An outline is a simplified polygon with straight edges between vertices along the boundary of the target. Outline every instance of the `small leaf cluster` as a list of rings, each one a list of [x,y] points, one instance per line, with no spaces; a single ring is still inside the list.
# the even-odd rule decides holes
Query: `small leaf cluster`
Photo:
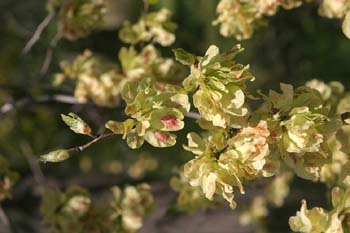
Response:
[[[340,233],[349,232],[350,228],[350,189],[343,189],[336,187],[332,189],[331,197],[333,209],[329,211],[319,207],[315,207],[311,209],[307,209],[307,204],[305,200],[302,201],[302,205],[300,211],[296,212],[296,216],[290,217],[289,222],[290,227],[294,232],[311,233],[321,232],[328,233]]]
[[[240,128],[244,122],[244,117],[248,114],[248,109],[244,106],[246,96],[245,89],[247,80],[255,80],[249,71],[249,66],[245,66],[237,63],[233,60],[237,54],[243,50],[239,45],[224,53],[220,53],[218,46],[212,45],[208,49],[203,57],[196,56],[187,52],[182,49],[175,49],[174,52],[177,60],[183,64],[190,66],[191,72],[189,76],[183,81],[183,85],[186,90],[190,92],[194,92],[193,97],[193,103],[200,113],[204,120],[211,122],[215,126],[224,128],[229,127]]]
[[[58,33],[65,38],[70,40],[74,40],[88,36],[93,31],[101,28],[104,24],[104,19],[106,12],[107,0],[65,0],[61,1],[55,0],[49,0],[47,7],[49,11],[55,11],[58,7],[58,18],[57,22],[58,28]]]
[[[56,85],[59,85],[67,77],[76,81],[75,91],[74,95],[77,100],[82,103],[86,103],[90,99],[98,105],[111,107],[116,106],[120,103],[120,95],[125,81],[120,74],[120,69],[117,65],[94,54],[91,51],[87,50],[81,54],[70,60],[60,62],[62,73],[56,75]]]
[[[177,63],[171,58],[163,58],[159,50],[152,44],[148,44],[142,48],[139,52],[132,46],[128,48],[124,47],[120,49],[119,53],[119,57],[123,78],[124,79],[130,81],[130,82],[139,80],[146,77],[150,77],[155,79],[155,80],[168,83],[177,84],[181,82],[184,76],[184,71],[182,66]]]
[[[177,83],[183,79],[183,68],[172,59],[168,58],[163,58],[158,50],[152,45],[147,45],[139,52],[133,47],[122,47],[119,52],[120,66],[97,55],[88,50],[85,51],[71,60],[63,61],[60,64],[62,72],[55,76],[55,85],[59,85],[67,78],[73,79],[76,83],[74,95],[77,101],[85,104],[88,100],[92,100],[95,104],[101,106],[114,107],[120,105],[121,101],[120,95],[126,83],[136,81],[146,77],[151,77],[162,82]]]
[[[278,93],[274,91],[270,91],[269,95],[264,97],[265,101],[262,107],[253,114],[258,120],[265,119],[268,123],[271,134],[271,138],[270,142],[272,150],[278,150],[279,155],[276,160],[282,159],[284,163],[295,171],[297,175],[305,179],[316,180],[320,178],[320,171],[322,166],[330,161],[331,156],[327,142],[328,138],[338,130],[341,124],[337,118],[329,119],[329,109],[325,104],[320,94],[317,90],[306,87],[301,87],[294,90],[291,85],[281,84],[282,93]]]
[[[152,210],[154,204],[154,200],[150,191],[150,187],[146,184],[142,184],[135,186],[127,186],[123,192],[117,187],[112,187],[112,195],[108,202],[94,203],[88,191],[82,188],[75,186],[69,187],[65,193],[55,189],[46,190],[44,194],[41,206],[41,212],[43,213],[45,223],[50,225],[52,232],[63,233],[73,232],[80,233],[99,232],[122,233],[134,233],[142,226],[144,217]]]
[[[217,6],[217,10],[218,18],[212,23],[215,25],[220,25],[220,34],[226,37],[234,37],[238,40],[248,39],[252,37],[256,29],[261,27],[267,25],[267,17],[275,15],[280,8],[288,10],[301,6],[305,2],[314,2],[320,6],[318,12],[320,16],[330,18],[344,18],[342,29],[344,34],[350,39],[350,15],[349,11],[350,3],[348,0],[340,0],[342,1],[332,0],[315,1],[309,0],[268,0],[270,1],[262,0],[253,1],[245,0],[221,0]]]
[[[160,166],[159,162],[155,157],[148,153],[142,153],[128,168],[128,175],[132,178],[136,180],[139,180],[145,177],[145,175],[149,172],[155,171]]]
[[[270,134],[266,121],[262,121],[254,127],[249,126],[241,129],[237,134],[232,134],[224,130],[217,131],[209,136],[204,140],[198,135],[194,133],[188,134],[188,145],[184,146],[185,149],[190,151],[197,155],[196,157],[185,164],[184,170],[184,174],[192,186],[197,186],[201,187],[203,192],[208,199],[212,200],[215,194],[219,194],[230,203],[231,208],[235,208],[237,203],[233,200],[234,194],[234,187],[238,188],[242,194],[244,192],[243,181],[254,179],[259,176],[270,176],[270,171],[266,169],[265,164],[267,164],[269,159],[269,146],[267,140]]]
[[[131,148],[139,148],[146,141],[153,146],[158,147],[166,147],[173,146],[176,142],[176,135],[169,132],[181,130],[184,126],[183,120],[185,115],[189,110],[190,105],[189,104],[188,97],[180,87],[174,85],[163,83],[153,81],[151,78],[146,78],[138,82],[128,83],[123,90],[123,98],[127,104],[124,112],[132,118],[122,122],[110,121],[106,123],[106,127],[116,134],[122,134],[124,139],[126,139],[128,144]]]
[[[126,186],[123,192],[117,187],[112,187],[113,197],[112,206],[114,213],[112,217],[113,221],[118,221],[120,224],[120,231],[117,230],[116,232],[120,232],[131,233],[135,232],[141,228],[143,224],[143,220],[145,216],[151,212],[154,208],[154,199],[150,191],[150,186],[144,183],[134,186]]]
[[[255,1],[239,0],[221,0],[217,7],[218,18],[212,23],[215,25],[220,25],[220,32],[223,36],[228,37],[233,36],[239,40],[247,39],[251,38],[254,33],[255,29],[267,24],[266,16],[270,16],[275,14],[281,6],[285,9],[292,9],[297,7],[301,5],[302,1],[300,0],[281,0],[283,1],[275,0],[270,1],[260,0]]]
[[[170,181],[170,185],[173,190],[179,193],[176,201],[175,208],[178,211],[180,211],[192,213],[201,209],[209,209],[221,205],[221,200],[215,199],[217,200],[208,200],[203,193],[203,192],[199,186],[190,186],[189,182],[181,171],[177,176],[173,176]]]
[[[136,44],[151,41],[159,44],[163,46],[169,46],[175,41],[175,37],[174,32],[176,28],[176,24],[172,23],[170,20],[171,16],[171,12],[164,8],[156,12],[153,12],[142,15],[137,23],[133,24],[127,21],[124,24],[122,28],[119,33],[120,39],[126,43],[132,44]]]

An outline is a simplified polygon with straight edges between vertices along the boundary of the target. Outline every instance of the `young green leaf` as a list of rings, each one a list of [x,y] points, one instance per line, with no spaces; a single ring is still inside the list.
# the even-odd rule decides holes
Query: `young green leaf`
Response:
[[[40,156],[39,160],[42,162],[46,163],[47,162],[61,162],[68,159],[70,156],[68,150],[63,149],[59,149]]]
[[[123,135],[123,139],[125,139],[127,134],[129,133],[134,126],[135,123],[133,119],[128,119],[123,122],[112,121],[112,120],[107,122],[105,125],[105,127],[112,131],[114,134],[118,134]]]
[[[69,126],[72,131],[78,134],[91,135],[91,129],[89,125],[80,118],[80,117],[73,113],[69,113],[68,115],[61,114],[62,120]]]
[[[176,144],[176,136],[167,132],[160,131],[154,130],[150,130],[148,131],[147,131],[144,138],[150,144],[155,147],[170,147]]]
[[[172,50],[174,53],[176,60],[183,64],[183,65],[187,65],[189,66],[195,63],[197,59],[195,55],[188,52],[181,48],[177,48]]]
[[[126,139],[127,143],[130,148],[135,149],[140,148],[144,143],[144,138],[139,136],[136,132],[131,132],[126,135]]]

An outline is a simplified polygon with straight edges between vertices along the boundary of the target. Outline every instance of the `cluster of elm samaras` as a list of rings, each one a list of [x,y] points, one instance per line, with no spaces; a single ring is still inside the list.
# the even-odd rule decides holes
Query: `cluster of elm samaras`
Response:
[[[342,226],[350,227],[349,211],[350,163],[347,153],[350,148],[350,95],[339,82],[331,82],[327,84],[317,80],[313,80],[298,88],[285,84],[280,84],[281,92],[270,91],[266,94],[260,93],[256,96],[248,88],[248,82],[254,81],[255,77],[251,74],[249,65],[243,65],[236,62],[236,57],[243,49],[238,45],[227,51],[221,53],[216,45],[211,45],[203,56],[198,56],[181,49],[173,49],[178,64],[174,59],[162,57],[155,44],[169,47],[175,40],[174,32],[176,25],[170,21],[171,14],[168,10],[162,9],[156,12],[143,14],[135,24],[125,23],[119,33],[120,39],[131,46],[121,48],[119,52],[119,64],[107,61],[87,50],[71,61],[61,63],[62,71],[57,77],[60,82],[67,78],[73,79],[76,83],[75,96],[79,102],[93,101],[97,105],[114,107],[124,103],[127,120],[120,122],[111,120],[106,123],[106,128],[123,137],[131,149],[139,148],[146,142],[155,147],[170,147],[176,144],[175,132],[184,128],[185,123],[184,119],[191,109],[200,116],[197,122],[203,131],[199,134],[192,132],[187,135],[188,142],[183,148],[196,156],[186,163],[182,172],[172,180],[172,186],[180,193],[178,203],[182,209],[189,210],[209,207],[209,200],[215,203],[225,200],[230,204],[231,208],[235,208],[234,193],[236,189],[242,194],[246,193],[244,183],[266,177],[271,177],[267,190],[266,201],[278,206],[282,205],[289,191],[289,185],[294,175],[305,179],[324,183],[329,187],[334,187],[332,201],[334,209],[328,212],[320,208],[308,210],[304,201],[301,211],[289,220],[292,230],[302,232],[344,232]],[[220,33],[225,36],[233,36],[239,39],[246,39],[252,36],[256,28],[266,24],[267,17],[274,15],[280,8],[292,9],[312,1],[292,0],[221,0],[217,8],[218,16],[214,23],[220,25]],[[349,0],[324,0],[319,2],[319,14],[329,18],[345,18],[343,29],[347,36],[350,29],[348,23]],[[87,35],[96,23],[89,23],[84,26],[75,25],[74,15],[70,14],[66,20],[66,12],[62,12],[63,21],[59,24],[62,31],[69,38]],[[94,19],[98,20],[103,12],[99,7],[81,7],[85,4],[93,4],[94,1],[82,0],[67,6],[61,10],[73,8],[79,12],[75,17],[85,17],[86,8],[95,15]],[[253,109],[250,105],[250,101],[260,101],[260,107]],[[84,125],[80,118],[74,117],[74,125]],[[185,68],[178,63],[185,65],[191,71],[185,78]],[[261,206],[265,202],[260,199],[256,202]],[[64,25],[78,27],[73,30]],[[138,50],[136,44],[141,44]]]
[[[52,225],[52,231],[61,233],[78,232],[91,232],[128,233],[134,233],[142,227],[144,216],[154,209],[154,199],[149,185],[142,183],[135,186],[126,186],[122,191],[119,187],[115,186],[110,189],[110,195],[98,201],[94,200],[88,191],[77,186],[71,186],[64,192],[52,188],[44,193],[41,210],[44,216],[44,222]]]
[[[281,7],[286,10],[293,9],[307,3],[315,3],[319,7],[318,12],[320,16],[330,18],[344,19],[343,26],[343,31],[346,36],[350,38],[350,27],[349,23],[350,17],[350,0],[323,0],[319,1],[309,0],[234,0],[221,0],[217,7],[218,18],[212,23],[215,25],[220,25],[220,33],[226,37],[234,37],[239,40],[248,39],[252,37],[256,29],[267,24],[268,17],[275,15]]]

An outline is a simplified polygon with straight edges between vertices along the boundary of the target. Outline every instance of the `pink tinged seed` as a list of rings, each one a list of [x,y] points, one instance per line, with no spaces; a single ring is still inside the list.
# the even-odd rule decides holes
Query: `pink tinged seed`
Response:
[[[177,120],[176,116],[166,116],[162,118],[161,117],[161,122],[163,123],[166,128],[172,128],[178,126],[178,118]]]
[[[159,132],[155,132],[154,135],[157,140],[163,142],[168,141],[170,137],[169,135]]]

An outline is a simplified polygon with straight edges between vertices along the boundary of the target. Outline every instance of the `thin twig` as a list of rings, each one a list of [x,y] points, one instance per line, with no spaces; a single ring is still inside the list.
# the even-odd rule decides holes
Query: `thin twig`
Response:
[[[84,104],[84,103],[77,101],[75,97],[73,96],[67,95],[63,95],[57,94],[59,95],[54,95],[50,96],[46,95],[47,96],[39,96],[37,100],[42,103],[45,102],[53,101],[56,102],[70,104]]]
[[[16,232],[14,227],[11,223],[11,222],[8,217],[6,213],[0,204],[0,221],[5,225],[8,230],[8,232],[13,233],[15,233]]]
[[[37,160],[33,155],[33,151],[31,146],[25,141],[24,141],[20,143],[20,145],[21,149],[25,157],[28,162],[30,168],[33,174],[33,176],[39,188],[39,190],[38,188],[39,193],[43,193],[44,189],[46,185],[46,180],[43,173]]]
[[[4,225],[7,225],[5,226],[9,227],[10,223],[8,218],[5,212],[1,206],[0,207],[0,218],[2,223],[3,221]]]
[[[11,102],[4,104],[0,109],[0,115],[8,113],[18,108],[24,107],[24,106],[37,103],[55,102],[69,104],[86,104],[84,103],[78,102],[74,96],[64,95],[59,94],[57,95],[43,95],[38,97],[32,98],[34,97],[25,97],[16,101],[16,102],[11,103]]]
[[[27,43],[23,49],[22,53],[24,54],[28,53],[35,44],[40,38],[42,33],[46,27],[47,27],[54,17],[55,16],[55,12],[53,11],[51,11],[38,26],[35,31],[33,35]]]
[[[60,33],[57,33],[53,39],[51,41],[46,53],[44,61],[40,71],[40,75],[41,73],[42,75],[46,73],[51,63],[54,50],[61,38],[62,38]]]
[[[188,112],[186,115],[187,118],[193,119],[197,120],[201,118],[201,115],[199,113],[195,112]]]
[[[75,147],[68,149],[69,154],[70,153],[79,152],[85,151],[84,150],[91,146],[95,143],[103,139],[111,137],[117,135],[114,133],[105,133],[107,134],[102,134],[94,138],[94,139],[87,143],[83,145]],[[191,118],[198,119],[200,118],[200,115],[197,113],[192,113],[188,116],[191,116]]]
[[[70,153],[79,152],[85,151],[84,150],[91,146],[95,143],[103,139],[111,137],[117,135],[113,133],[105,133],[107,134],[102,134],[98,136],[91,141],[83,145],[75,147],[68,149],[69,154]]]
[[[141,17],[144,17],[148,14],[149,10],[149,4],[147,0],[143,0],[143,9],[141,13]],[[144,41],[141,41],[140,46],[141,49],[143,49],[145,45]]]
[[[143,12],[142,13],[144,16],[148,13],[149,9],[149,4],[147,0],[143,0],[144,5],[143,3],[144,7],[143,5]]]

